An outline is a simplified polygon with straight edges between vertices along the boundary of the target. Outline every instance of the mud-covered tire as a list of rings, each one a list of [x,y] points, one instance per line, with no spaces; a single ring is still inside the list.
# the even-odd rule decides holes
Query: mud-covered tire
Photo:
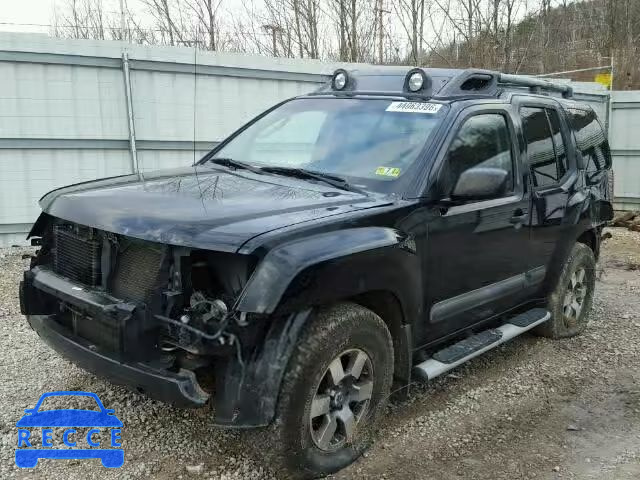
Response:
[[[289,361],[279,397],[275,422],[266,431],[271,450],[270,460],[277,462],[276,468],[282,473],[287,473],[293,478],[317,478],[337,471],[349,465],[361,455],[370,444],[380,412],[384,409],[391,387],[394,364],[392,338],[383,320],[373,312],[359,305],[351,303],[341,303],[317,311],[306,326]],[[344,444],[333,451],[325,451],[318,447],[312,433],[311,408],[315,401],[329,371],[329,365],[346,352],[365,352],[368,359],[366,375],[371,377],[373,385],[367,407],[363,408],[355,429],[352,441],[343,440]],[[343,361],[345,377],[349,375],[349,360]]]
[[[587,325],[592,305],[596,274],[596,263],[594,253],[587,245],[576,242],[563,268],[556,286],[548,298],[548,308],[551,313],[551,319],[537,327],[534,331],[538,335],[555,339],[571,337],[578,335],[583,332]],[[584,272],[582,277],[580,272]],[[579,312],[574,315],[575,311]]]

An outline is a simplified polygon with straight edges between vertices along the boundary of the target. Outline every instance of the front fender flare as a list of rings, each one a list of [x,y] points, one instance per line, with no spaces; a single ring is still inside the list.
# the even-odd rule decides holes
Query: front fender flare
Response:
[[[412,238],[394,229],[381,227],[363,227],[324,233],[280,245],[269,252],[258,266],[233,308],[240,312],[270,314],[277,310],[295,311],[308,306],[321,304],[333,300],[339,300],[370,291],[381,290],[391,291],[400,301],[405,319],[416,319],[421,313],[422,284],[419,261],[415,254],[416,248]]]
[[[243,364],[232,356],[222,363],[216,374],[215,415],[214,423],[219,426],[238,428],[249,428],[266,426],[274,419],[280,387],[289,360],[301,331],[312,311],[306,310],[275,319],[269,328],[262,343]]]
[[[270,251],[256,269],[234,307],[236,311],[271,316],[272,323],[266,336],[244,367],[232,356],[216,377],[220,383],[216,389],[216,424],[238,428],[268,425],[274,417],[280,386],[291,354],[303,327],[316,306],[375,291],[388,291],[397,298],[405,320],[414,320],[421,311],[422,286],[419,261],[415,253],[415,244],[411,238],[393,229],[376,227],[363,227],[324,233],[284,244]],[[400,336],[394,340],[394,346],[400,350],[395,375],[406,385],[409,381],[411,339],[406,334],[411,331],[409,325],[397,325]]]

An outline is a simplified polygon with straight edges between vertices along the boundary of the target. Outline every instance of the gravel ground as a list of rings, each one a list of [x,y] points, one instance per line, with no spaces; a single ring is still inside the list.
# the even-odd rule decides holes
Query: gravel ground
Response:
[[[620,480],[640,478],[640,248],[640,234],[621,229],[611,229],[613,237],[604,246],[591,323],[583,336],[558,342],[526,335],[473,361],[428,386],[415,385],[408,400],[390,406],[376,445],[358,462],[336,475],[335,479],[413,478],[418,479],[585,479]],[[1,423],[0,478],[151,478],[262,479],[277,478],[249,458],[241,434],[209,428],[210,409],[181,411],[113,386],[62,359],[40,342],[18,311],[17,286],[25,263],[20,257],[30,249],[0,249],[0,369],[3,381],[0,386]],[[125,426],[122,433],[126,462],[120,470],[103,469],[98,460],[78,461],[42,460],[35,469],[17,469],[13,461],[17,421],[25,408],[33,406],[42,392],[54,390],[86,390],[96,392],[107,408],[113,408]]]

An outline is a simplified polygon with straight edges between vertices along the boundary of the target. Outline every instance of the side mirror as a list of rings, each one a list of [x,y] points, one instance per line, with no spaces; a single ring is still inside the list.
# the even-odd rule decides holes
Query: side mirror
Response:
[[[25,409],[24,412],[28,414],[32,414],[36,412],[36,409],[34,408],[32,409]]]
[[[510,174],[505,169],[486,167],[476,167],[464,171],[460,176],[451,194],[451,199],[455,201],[483,200],[497,198],[503,196],[506,190],[507,182]]]

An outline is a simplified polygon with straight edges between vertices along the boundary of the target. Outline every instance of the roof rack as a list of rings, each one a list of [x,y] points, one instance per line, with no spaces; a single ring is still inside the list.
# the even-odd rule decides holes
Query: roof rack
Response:
[[[500,73],[498,77],[498,84],[501,86],[507,86],[528,87],[532,93],[540,93],[543,91],[551,91],[561,93],[563,98],[569,98],[573,97],[573,88],[567,85],[559,84],[540,79],[517,75]]]
[[[478,69],[454,70],[452,76],[438,91],[434,92],[434,98],[449,99],[481,95],[486,96],[498,96],[504,88],[525,88],[534,94],[541,94],[549,92],[558,92],[565,98],[573,97],[573,89],[569,86],[527,76],[501,73],[495,71]]]
[[[474,69],[461,70],[457,69],[395,67],[389,70],[370,69],[347,71],[341,68],[335,71],[331,81],[321,87],[310,95],[359,96],[395,96],[418,100],[448,100],[477,97],[497,97],[507,88],[517,89],[526,88],[532,94],[542,94],[553,92],[560,93],[563,98],[572,98],[573,90],[569,85],[555,83],[545,80],[521,75],[505,74],[490,70]],[[409,82],[409,77],[422,76],[422,82],[413,90]]]

